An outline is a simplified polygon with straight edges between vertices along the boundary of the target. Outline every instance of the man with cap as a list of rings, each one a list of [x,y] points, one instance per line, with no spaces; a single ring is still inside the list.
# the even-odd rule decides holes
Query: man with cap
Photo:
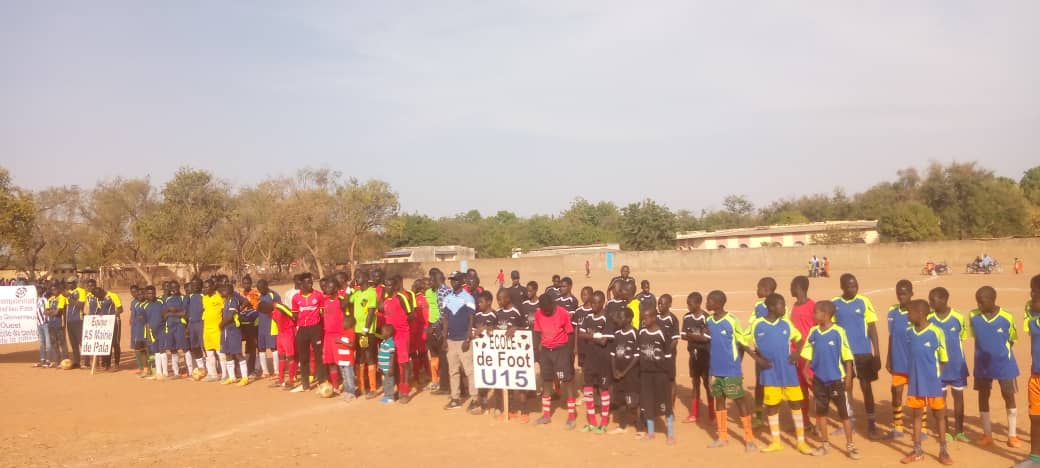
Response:
[[[473,360],[470,346],[472,322],[476,307],[474,298],[464,288],[466,274],[461,272],[454,272],[449,276],[452,291],[444,297],[441,312],[442,318],[446,323],[447,358],[450,376],[450,384],[451,400],[445,408],[447,410],[462,408],[461,391],[461,375],[465,373],[468,383],[469,395],[477,395],[473,373]],[[473,401],[470,405],[470,409],[476,408],[477,401]]]

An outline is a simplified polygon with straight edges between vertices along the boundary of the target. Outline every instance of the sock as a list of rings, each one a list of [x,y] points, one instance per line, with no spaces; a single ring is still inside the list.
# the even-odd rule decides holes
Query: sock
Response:
[[[227,356],[223,353],[218,353],[219,362],[220,366],[221,378],[223,380],[228,378],[227,365]],[[233,368],[231,373],[233,376]]]
[[[745,437],[748,443],[752,442],[754,440],[754,436],[752,427],[751,418],[750,416],[742,416],[741,419],[745,434]]]
[[[589,425],[595,425],[596,419],[595,409],[594,407],[595,403],[593,397],[593,387],[587,386],[583,388],[583,398],[586,409],[587,417]]]
[[[1008,426],[1008,434],[1009,438],[1017,437],[1017,408],[1011,408],[1007,410]]]
[[[674,437],[674,415],[667,415],[665,419],[666,425],[667,435],[669,439]]]
[[[279,362],[279,355],[277,351],[276,350],[271,352],[271,370],[274,371],[276,367]]]
[[[338,389],[339,385],[339,378],[340,376],[338,368],[333,366],[329,369],[328,373],[329,381],[333,387]]]
[[[794,408],[791,410],[792,414],[792,418],[795,426],[797,441],[801,443],[805,442],[805,428],[803,414],[801,409],[797,408]]]
[[[654,418],[648,418],[650,417],[646,418],[647,434],[651,436],[655,433],[655,422]]]
[[[1036,464],[1040,464],[1040,454],[1030,454],[1028,458]]]
[[[142,356],[140,352],[136,352],[134,354],[135,356],[135,360],[137,367],[138,370],[142,370],[144,367],[144,362],[142,358]]]
[[[779,443],[780,439],[780,435],[779,416],[778,414],[768,415],[767,418],[769,427],[772,438],[772,443]]]
[[[728,415],[727,410],[716,410],[716,416],[717,436],[720,441],[728,441],[727,421]]]
[[[376,366],[371,366],[371,364],[368,368],[369,385],[370,391],[375,391],[376,385],[377,380],[376,379],[377,370]]]
[[[359,362],[355,366],[355,381],[360,392],[363,396],[366,392],[366,383],[365,379],[366,371],[366,364]]]
[[[206,352],[206,360],[207,376],[217,376],[217,359],[213,352]]]
[[[185,362],[189,376],[193,373],[195,367],[195,363],[192,357],[191,351],[189,350],[185,352]]]
[[[691,415],[690,413],[691,418],[696,420],[699,419],[699,400],[695,399],[692,399],[691,402]]]
[[[225,360],[224,365],[225,372],[226,378],[223,380],[233,379],[234,375],[234,360]]]
[[[716,420],[717,416],[717,412],[715,408],[713,403],[709,402],[707,405],[708,410],[709,414],[709,418],[713,421]]]
[[[542,395],[542,407],[543,417],[550,418],[551,404],[551,396],[547,395]]]
[[[576,419],[576,399],[573,397],[568,397],[567,400],[568,416],[568,420],[572,420]]]
[[[172,376],[179,376],[180,362],[180,355],[175,353],[170,356],[172,361]]]
[[[195,363],[195,367],[200,368],[204,368],[205,366],[205,360],[201,357],[199,357],[194,359]]]
[[[284,360],[277,360],[278,372],[278,380],[279,384],[285,383],[286,361]]]
[[[243,359],[238,362],[239,364],[239,369],[241,374],[241,378],[243,379],[247,379],[248,377],[248,361],[247,359]]]
[[[439,384],[439,378],[440,360],[439,356],[433,355],[429,356],[431,380],[433,384]]]
[[[855,420],[852,403],[852,396],[850,392],[846,392],[846,401],[847,411],[850,417],[849,416],[850,425],[855,428]]]
[[[893,408],[893,426],[894,431],[899,432],[903,432],[905,428],[904,429],[903,414],[903,409],[902,405],[894,405]]]
[[[604,390],[600,392],[601,406],[601,411],[600,426],[604,428],[609,424],[609,417],[611,401],[611,397],[609,391]]]
[[[157,376],[166,376],[166,370],[165,359],[166,357],[164,353],[160,353],[155,355],[154,364],[156,371]]]
[[[270,375],[270,370],[268,361],[265,353],[258,353],[262,375]]]
[[[288,372],[289,378],[289,383],[292,384],[295,380],[297,375],[298,369],[298,363],[295,361],[287,361],[289,370]]]
[[[980,412],[980,417],[981,419],[983,432],[985,436],[992,436],[992,427],[990,413],[988,412]]]

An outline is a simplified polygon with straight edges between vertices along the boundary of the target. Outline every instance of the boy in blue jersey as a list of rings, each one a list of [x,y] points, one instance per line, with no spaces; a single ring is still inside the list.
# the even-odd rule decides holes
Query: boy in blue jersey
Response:
[[[137,369],[134,373],[143,378],[150,374],[150,367],[148,366],[147,343],[146,318],[143,311],[142,300],[143,290],[136,285],[130,285],[130,292],[131,296],[130,313],[131,329],[130,344],[134,352]]]
[[[863,395],[868,421],[868,436],[872,438],[881,437],[876,422],[875,402],[871,383],[877,379],[881,363],[878,336],[876,327],[877,317],[875,309],[869,298],[859,294],[858,281],[854,275],[847,273],[840,276],[842,295],[833,299],[836,324],[844,330],[854,357],[854,377],[859,380],[859,385]],[[855,426],[855,417],[852,409],[852,395],[850,390],[846,398],[852,426]]]
[[[909,332],[910,328],[909,313],[909,306],[913,297],[913,285],[909,280],[903,279],[897,282],[895,290],[898,303],[892,306],[888,312],[887,317],[889,330],[888,349],[886,364],[886,369],[892,377],[891,386],[893,421],[893,430],[889,435],[889,439],[898,439],[904,435],[903,406],[904,393],[908,380],[910,362],[909,351]]]
[[[771,435],[771,443],[761,451],[766,452],[775,452],[783,449],[780,439],[779,406],[782,401],[788,400],[796,430],[797,448],[801,453],[808,455],[813,452],[805,440],[803,420],[801,412],[801,404],[804,397],[799,384],[798,371],[795,365],[797,361],[797,353],[792,353],[792,344],[800,343],[801,335],[791,322],[784,318],[786,306],[783,296],[774,293],[766,296],[767,315],[753,322],[749,335],[749,347],[755,350],[751,353],[761,369],[760,380],[763,386],[764,404]]]
[[[202,281],[196,278],[185,284],[186,294],[184,300],[185,310],[187,321],[188,349],[185,353],[189,376],[195,368],[205,369],[203,346],[203,318]]]
[[[1035,275],[1030,282],[1030,299],[1025,306],[1025,330],[1029,333],[1031,341],[1031,375],[1028,382],[1028,396],[1031,434],[1040,434],[1040,275]],[[1016,464],[1013,468],[1040,468],[1040,437],[1031,436],[1030,454],[1028,458]]]
[[[185,352],[188,347],[187,338],[187,325],[185,299],[180,293],[180,284],[176,281],[168,281],[166,285],[166,293],[163,299],[164,308],[162,315],[164,322],[164,341],[161,347],[165,358],[172,362],[172,373],[168,376],[175,379],[180,377],[180,359],[185,357]]]
[[[763,277],[758,281],[756,289],[756,294],[759,300],[755,303],[753,314],[749,321],[749,327],[753,326],[756,321],[765,318],[769,313],[765,300],[769,295],[774,294],[777,287],[777,283],[775,279],[771,277]],[[763,413],[764,407],[763,398],[763,387],[760,376],[762,369],[758,364],[756,359],[755,376],[755,415],[752,421],[752,427],[760,427],[763,423]]]
[[[913,327],[907,337],[909,354],[907,394],[907,405],[911,410],[911,417],[913,421],[913,451],[902,459],[901,463],[906,464],[922,460],[924,456],[921,445],[922,439],[922,415],[926,409],[931,411],[937,421],[939,434],[946,434],[945,401],[941,378],[942,368],[948,363],[948,358],[944,333],[929,321],[930,306],[925,300],[913,300],[909,305],[909,320]],[[953,462],[947,449],[947,441],[945,437],[940,437],[940,446],[939,461],[944,465],[951,465]]]
[[[1021,445],[1017,435],[1017,411],[1015,399],[1019,370],[1011,347],[1017,339],[1017,333],[1013,317],[995,303],[997,295],[995,289],[989,286],[984,286],[976,292],[976,302],[979,308],[972,312],[970,322],[970,331],[975,340],[974,369],[974,388],[978,392],[980,417],[984,435],[976,442],[981,446],[993,445],[992,426],[989,404],[993,381],[997,380],[1006,406],[1008,422],[1008,438],[1007,445],[1011,448],[1016,448]]]
[[[162,301],[156,297],[156,288],[152,285],[147,285],[142,296],[142,307],[145,319],[145,328],[147,339],[147,352],[152,356],[154,363],[154,380],[162,380],[167,377],[168,369],[165,353],[160,352],[160,346],[164,339],[164,324],[163,315],[164,307]]]
[[[861,455],[853,442],[853,434],[846,394],[852,389],[854,357],[849,347],[849,341],[843,329],[834,323],[836,308],[833,302],[824,300],[816,303],[814,307],[814,319],[817,325],[811,328],[799,355],[810,363],[804,373],[807,380],[811,380],[815,401],[816,424],[822,445],[813,452],[813,456],[824,456],[829,454],[830,446],[826,429],[826,419],[831,403],[835,405],[844,430],[847,454],[851,459],[860,459]]]
[[[728,414],[726,407],[726,399],[735,400],[745,434],[746,452],[751,453],[758,450],[755,444],[751,421],[751,398],[744,390],[742,374],[742,359],[747,343],[747,338],[737,319],[725,310],[726,294],[719,290],[713,290],[708,295],[705,308],[713,314],[707,320],[708,331],[711,338],[710,361],[710,371],[713,381],[711,387],[716,413],[717,438],[707,448],[719,448],[727,446],[729,438],[727,430]]]
[[[271,315],[258,313],[257,324],[258,333],[257,346],[257,352],[261,370],[261,378],[266,379],[274,376],[274,370],[278,364],[277,341],[278,328]],[[259,293],[259,303],[268,302],[273,305],[281,302],[281,296],[276,292],[270,289],[268,281],[260,278],[257,282],[257,289]],[[342,272],[336,276],[347,277]],[[339,283],[345,287],[347,282]],[[340,300],[347,300],[342,296]]]
[[[943,387],[951,390],[954,406],[954,424],[952,428],[947,421],[948,434],[944,438],[961,442],[971,442],[964,431],[964,390],[967,385],[968,370],[966,362],[962,343],[968,332],[967,323],[963,315],[950,307],[948,303],[950,293],[944,288],[938,287],[931,290],[929,294],[929,302],[933,313],[929,317],[930,322],[943,331],[946,341],[948,360],[942,371],[941,380]],[[946,411],[948,418],[950,412]]]
[[[235,383],[235,364],[238,364],[241,377],[238,381],[238,386],[244,386],[249,384],[247,363],[243,355],[243,339],[240,328],[241,323],[240,316],[241,311],[249,307],[244,298],[236,294],[230,282],[222,282],[219,287],[219,292],[224,298],[224,306],[222,310],[220,326],[221,330],[220,352],[226,356],[225,367],[226,377],[221,384],[229,385]]]

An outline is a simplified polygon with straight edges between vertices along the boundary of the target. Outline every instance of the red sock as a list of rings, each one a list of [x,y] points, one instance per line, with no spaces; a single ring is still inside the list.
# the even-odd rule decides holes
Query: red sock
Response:
[[[695,420],[699,419],[699,400],[697,399],[692,399],[691,402],[691,417]]]
[[[340,377],[338,368],[334,366],[330,366],[329,375],[329,380],[334,389],[339,387],[339,377]]]
[[[584,401],[586,408],[588,423],[590,425],[595,425],[596,423],[595,412],[593,394],[593,387],[589,386],[583,387],[583,393]]]
[[[286,368],[286,361],[280,359],[277,364],[278,366],[278,383],[283,385],[284,381]]]
[[[551,418],[551,396],[547,395],[542,395],[542,407],[543,417],[547,418]]]
[[[289,377],[289,381],[291,385],[295,382],[298,370],[298,364],[295,360],[288,363],[289,369],[288,373]]]
[[[605,428],[609,422],[609,416],[611,401],[611,399],[609,391],[603,390],[600,392],[601,406],[601,415],[600,426]]]
[[[568,397],[567,400],[568,416],[568,420],[576,420],[576,398],[572,397]]]

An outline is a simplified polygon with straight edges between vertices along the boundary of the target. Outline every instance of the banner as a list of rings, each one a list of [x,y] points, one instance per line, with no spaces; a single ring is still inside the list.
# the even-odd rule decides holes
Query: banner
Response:
[[[89,315],[84,318],[81,347],[81,355],[86,356],[109,356],[112,350],[113,334],[116,319],[116,315]]]
[[[35,286],[0,286],[0,344],[24,343],[40,341],[37,332],[36,304],[37,298]]]
[[[534,367],[534,358],[533,335],[531,331],[516,331],[511,339],[507,337],[505,330],[493,330],[490,336],[482,335],[474,339],[471,344],[473,353],[476,388],[485,388],[515,390],[536,390],[536,378]]]

